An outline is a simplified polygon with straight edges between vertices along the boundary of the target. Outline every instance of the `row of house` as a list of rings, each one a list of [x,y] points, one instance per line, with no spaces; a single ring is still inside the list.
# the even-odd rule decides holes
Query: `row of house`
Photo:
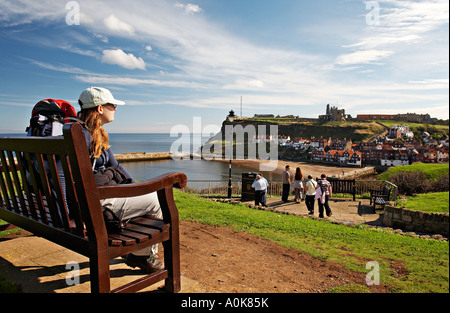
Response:
[[[351,140],[343,139],[321,138],[314,138],[309,139],[297,138],[295,140],[285,142],[281,146],[293,147],[297,150],[309,151],[310,155],[311,161],[316,162],[341,165],[342,166],[355,166],[359,167],[366,164],[380,165],[389,167],[403,165],[408,165],[416,162],[429,163],[444,163],[449,161],[449,141],[448,137],[439,141],[423,134],[424,144],[419,143],[414,139],[414,135],[407,126],[396,126],[392,127],[387,137],[370,143],[353,144]]]
[[[402,138],[406,138],[411,139],[409,138],[414,138],[414,133],[410,130],[409,126],[403,125],[395,125],[393,126],[392,126],[388,134],[386,139],[389,140],[394,140]]]
[[[436,122],[437,120],[436,118],[432,118],[429,114],[427,114],[405,113],[407,114],[385,115],[387,114],[361,114],[357,115],[357,120],[363,121],[374,120],[394,120],[399,121],[419,123],[428,122]]]
[[[421,149],[414,151],[413,155],[412,156],[412,161],[414,162],[431,163],[444,163],[449,162],[449,148],[448,146],[440,147],[432,146],[434,147],[425,147]]]
[[[378,144],[374,146],[363,144],[361,150],[364,163],[368,164],[380,164],[383,166],[389,166],[408,165],[416,162],[427,163],[445,163],[449,162],[449,146],[434,146],[426,145],[419,147],[410,144],[406,144],[402,147],[395,147],[389,144]]]
[[[276,136],[270,135],[255,135],[252,140],[254,144],[255,143],[268,143],[273,142],[280,145],[285,145],[290,143],[292,141],[291,140],[290,136],[286,136],[280,135]]]
[[[308,146],[313,149],[323,150],[327,149],[338,150],[347,150],[352,149],[353,143],[351,139],[348,140],[345,138],[341,140],[341,139],[323,138],[324,137],[318,138],[313,137],[309,139],[297,138],[293,141],[289,143],[292,146],[301,148],[305,146]]]
[[[362,167],[362,156],[361,152],[359,152],[352,150],[328,150],[328,151],[316,149],[312,153],[311,159],[313,162],[334,164],[336,165]]]
[[[389,166],[410,165],[410,159],[409,154],[406,148],[396,143],[395,146],[388,143],[387,144],[381,143],[364,143],[360,145],[360,150],[365,164],[379,164],[383,166]]]

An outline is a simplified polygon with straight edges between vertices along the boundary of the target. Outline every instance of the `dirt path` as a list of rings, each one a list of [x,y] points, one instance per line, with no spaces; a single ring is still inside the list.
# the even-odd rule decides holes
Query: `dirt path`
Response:
[[[213,227],[191,222],[181,222],[181,252],[182,262],[181,266],[183,275],[199,282],[200,288],[199,292],[214,293],[318,293],[327,292],[333,288],[350,284],[356,284],[365,285],[365,274],[348,271],[341,265],[316,259],[299,251],[285,248],[266,240],[243,233],[235,233],[232,229],[223,227]],[[383,286],[369,287],[371,292],[390,292],[384,285]]]

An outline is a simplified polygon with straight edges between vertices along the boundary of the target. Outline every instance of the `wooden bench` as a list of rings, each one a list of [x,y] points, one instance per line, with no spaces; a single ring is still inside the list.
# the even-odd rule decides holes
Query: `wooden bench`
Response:
[[[327,179],[330,183],[332,187],[332,191],[333,195],[334,193],[351,194],[353,197],[353,201],[356,201],[356,180],[343,180],[335,178],[329,177]],[[320,180],[320,178],[316,178],[316,181]]]
[[[386,203],[390,200],[391,192],[391,188],[386,184],[380,189],[371,189],[370,192],[370,205],[374,204],[373,205],[375,210],[377,205],[381,206],[383,210],[386,205]]]
[[[135,292],[164,279],[166,289],[170,292],[178,293],[181,287],[180,275],[179,228],[178,212],[173,196],[173,187],[185,188],[187,181],[186,175],[179,173],[167,174],[142,183],[109,187],[100,187],[96,186],[85,138],[80,123],[64,125],[64,137],[50,137],[0,138],[0,218],[8,222],[89,258],[91,292],[98,293]],[[101,199],[139,196],[157,191],[164,218],[160,221],[147,216],[130,220],[120,234],[115,235],[107,233],[100,202]],[[153,245],[161,242],[164,247],[164,269],[151,274],[111,291],[110,284],[110,260]],[[57,167],[57,159],[61,164],[65,179],[65,198]],[[32,162],[37,163],[40,175],[33,174]],[[24,183],[28,174],[31,184]],[[50,174],[46,173],[45,166],[49,169]],[[28,171],[24,170],[27,163]]]

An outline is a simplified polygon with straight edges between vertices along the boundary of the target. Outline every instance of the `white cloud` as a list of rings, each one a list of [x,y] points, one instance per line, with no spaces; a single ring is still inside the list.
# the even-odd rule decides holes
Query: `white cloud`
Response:
[[[94,37],[98,38],[100,40],[105,43],[108,43],[109,41],[109,39],[105,36],[101,34],[94,34]]]
[[[339,65],[365,64],[375,63],[392,55],[393,53],[392,51],[370,50],[361,50],[363,51],[358,51],[350,54],[342,55],[338,57],[335,63]]]
[[[204,10],[197,5],[193,4],[185,4],[177,3],[176,2],[175,7],[182,8],[185,10],[185,13],[190,14],[200,13]]]
[[[132,53],[128,54],[124,52],[124,51],[120,49],[114,50],[103,50],[102,62],[105,63],[114,64],[129,69],[139,69],[144,70],[146,67],[144,59],[135,57]]]
[[[135,30],[133,26],[124,22],[119,19],[113,14],[112,14],[103,20],[105,26],[112,31],[123,32],[130,35],[134,35],[135,34]]]
[[[22,24],[28,24],[35,21],[46,20],[53,20],[62,17],[64,18],[68,11],[65,9],[66,1],[62,3],[58,4],[51,0],[34,1],[30,0],[12,1],[0,0],[0,25],[14,26]]]
[[[170,80],[162,80],[150,78],[145,79],[141,79],[133,77],[114,76],[102,74],[87,73],[83,75],[76,75],[75,79],[86,83],[99,85],[103,84],[121,86],[154,86],[161,87],[184,88],[196,88],[194,89],[206,88],[205,86],[197,83],[193,82]]]
[[[358,42],[352,44],[342,45],[343,48],[357,49],[358,50],[337,57],[335,64],[339,65],[360,64],[366,64],[373,63],[379,60],[387,58],[401,52],[406,45],[421,44],[425,44],[429,43],[429,34],[448,23],[449,7],[448,0],[428,0],[417,2],[418,1],[392,0],[379,0],[380,12],[380,23],[377,25],[369,25],[362,31],[362,35]]]

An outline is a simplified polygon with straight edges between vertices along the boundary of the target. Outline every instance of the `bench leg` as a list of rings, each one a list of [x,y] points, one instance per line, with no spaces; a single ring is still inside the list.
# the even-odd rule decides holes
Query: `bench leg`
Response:
[[[181,288],[181,279],[180,260],[179,237],[179,230],[177,224],[176,229],[172,230],[172,239],[163,243],[164,249],[164,260],[165,268],[168,270],[169,276],[165,281],[165,288],[168,292],[175,293],[180,292]]]
[[[110,270],[109,257],[106,255],[101,255],[101,253],[97,253],[99,254],[90,258],[90,269],[91,289],[91,293],[110,293],[111,289],[110,288]]]

